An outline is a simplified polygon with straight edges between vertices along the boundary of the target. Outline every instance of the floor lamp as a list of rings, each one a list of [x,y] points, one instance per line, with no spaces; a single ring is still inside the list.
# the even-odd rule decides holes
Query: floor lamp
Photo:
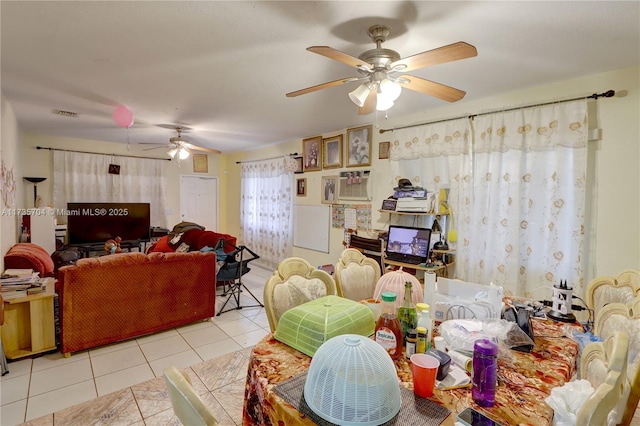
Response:
[[[37,209],[37,184],[47,179],[48,178],[42,177],[24,177],[25,180],[34,184],[34,202],[33,207]]]

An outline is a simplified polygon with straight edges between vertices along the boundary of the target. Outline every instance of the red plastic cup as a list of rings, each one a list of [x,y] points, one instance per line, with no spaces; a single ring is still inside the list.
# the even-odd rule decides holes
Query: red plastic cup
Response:
[[[435,357],[425,354],[413,354],[410,359],[412,366],[414,393],[422,397],[429,397],[433,395],[433,391],[435,384],[438,369],[440,365],[439,361]]]

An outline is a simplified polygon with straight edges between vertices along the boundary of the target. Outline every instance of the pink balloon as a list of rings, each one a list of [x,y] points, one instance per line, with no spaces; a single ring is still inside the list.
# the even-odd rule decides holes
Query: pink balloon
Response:
[[[134,118],[133,114],[129,109],[124,106],[118,106],[113,113],[113,119],[118,126],[125,128],[129,128],[134,122]]]

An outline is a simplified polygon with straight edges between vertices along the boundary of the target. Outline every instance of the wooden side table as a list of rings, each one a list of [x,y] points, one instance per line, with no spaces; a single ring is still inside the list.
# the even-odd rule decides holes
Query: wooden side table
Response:
[[[45,278],[46,291],[44,292],[13,299],[4,300],[5,308],[5,321],[1,328],[2,340],[6,358],[15,359],[56,349],[55,336],[54,304],[55,290],[55,280],[51,278]]]

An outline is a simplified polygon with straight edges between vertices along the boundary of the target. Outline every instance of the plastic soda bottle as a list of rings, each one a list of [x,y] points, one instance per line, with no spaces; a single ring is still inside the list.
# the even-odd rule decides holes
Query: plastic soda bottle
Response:
[[[389,354],[394,359],[400,357],[403,350],[403,338],[401,326],[395,311],[395,306],[396,294],[392,292],[384,292],[381,294],[382,302],[382,312],[376,324],[374,336],[376,342],[382,346]]]

